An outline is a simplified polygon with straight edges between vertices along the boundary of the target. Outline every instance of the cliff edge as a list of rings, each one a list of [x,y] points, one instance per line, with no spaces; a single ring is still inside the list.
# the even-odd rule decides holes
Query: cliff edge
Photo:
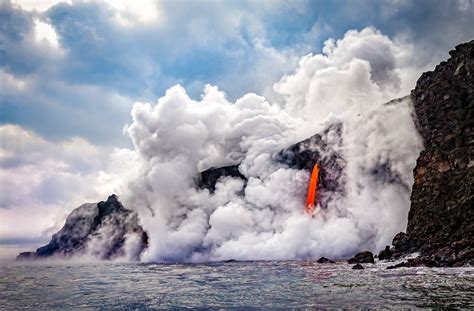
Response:
[[[423,139],[425,149],[421,152],[414,170],[415,179],[411,196],[411,205],[408,217],[407,233],[398,233],[393,242],[395,254],[419,252],[421,256],[405,265],[453,266],[474,265],[474,214],[473,210],[474,204],[474,128],[474,40],[457,46],[450,54],[450,58],[437,66],[434,71],[424,73],[417,82],[416,88],[411,92],[417,119],[417,127]]]
[[[72,256],[88,256],[100,259],[113,259],[122,257],[126,257],[131,260],[139,260],[139,256],[148,245],[148,236],[139,223],[138,219],[138,215],[134,212],[125,208],[118,200],[117,196],[113,194],[106,201],[84,204],[72,211],[61,230],[54,234],[50,242],[46,245],[39,248],[34,252],[24,252],[19,254],[16,260],[26,260],[50,258],[68,258]]]

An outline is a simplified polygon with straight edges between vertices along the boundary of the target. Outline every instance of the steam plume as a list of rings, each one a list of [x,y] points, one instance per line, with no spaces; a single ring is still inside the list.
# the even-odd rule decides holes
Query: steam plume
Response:
[[[338,258],[348,256],[361,249],[377,250],[387,244],[393,235],[405,227],[415,162],[422,145],[413,122],[411,102],[409,97],[383,105],[406,89],[400,78],[404,59],[402,47],[371,27],[360,31],[350,31],[340,40],[327,40],[322,54],[304,56],[294,73],[284,77],[273,88],[284,100],[283,104],[271,103],[257,94],[246,94],[234,103],[229,102],[218,88],[207,85],[200,101],[191,99],[180,85],[170,88],[157,104],[136,103],[132,111],[133,123],[127,128],[140,159],[136,174],[121,197],[125,205],[138,211],[142,224],[149,235],[149,248],[141,259],[145,261],[194,261],[240,259],[302,259],[323,256]],[[322,198],[330,196],[327,206],[319,211],[318,217],[311,219],[304,211],[309,172],[289,167],[275,160],[275,154],[284,148],[316,133],[322,133],[335,124],[343,125],[340,134],[329,131],[327,139],[330,150],[344,159],[343,192],[321,193]],[[226,177],[219,180],[213,193],[195,186],[195,177],[206,168],[237,164],[247,183],[239,178]]]

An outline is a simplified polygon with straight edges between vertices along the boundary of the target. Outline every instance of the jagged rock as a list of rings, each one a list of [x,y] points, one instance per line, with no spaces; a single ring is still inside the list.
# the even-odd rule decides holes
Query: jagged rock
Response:
[[[318,259],[317,262],[318,263],[322,263],[320,264],[327,263],[335,263],[335,261],[329,259],[324,257],[322,257]]]
[[[234,263],[239,262],[237,260],[233,259],[229,259],[222,262],[227,263]]]
[[[404,261],[395,265],[390,266],[385,269],[396,269],[402,267],[416,267],[421,266],[432,267],[436,267],[440,266],[439,263],[429,258],[425,258],[420,256],[415,258],[411,258],[406,261]]]
[[[19,260],[32,260],[37,259],[37,257],[36,252],[32,252],[26,251],[28,252],[22,252],[18,255],[16,259]]]
[[[414,170],[415,181],[413,187],[406,235],[396,234],[393,244],[400,253],[420,252],[420,259],[410,264],[446,266],[468,265],[474,263],[474,254],[469,249],[474,249],[474,148],[474,40],[457,46],[450,54],[451,58],[437,66],[434,71],[425,73],[421,76],[411,94],[417,119],[417,127],[423,139],[425,150],[421,152]]]
[[[112,259],[126,255],[126,247],[133,248],[133,254],[127,254],[136,260],[148,244],[148,236],[139,223],[137,214],[129,210],[125,209],[119,201],[116,195],[111,195],[107,200],[94,204],[84,204],[71,212],[67,219],[65,224],[61,230],[54,234],[49,244],[39,248],[34,252],[27,252],[19,254],[17,259],[21,260],[36,259],[51,257],[61,257],[66,258],[75,255],[82,255],[86,254],[101,259]]]
[[[390,260],[392,257],[393,253],[390,249],[390,246],[387,245],[384,250],[380,251],[378,255],[378,259],[381,260]]]
[[[392,243],[393,247],[394,246],[396,252],[403,253],[408,252],[411,248],[411,242],[409,238],[406,233],[402,232],[400,232],[393,238]]]
[[[364,267],[360,264],[359,263],[355,264],[352,268],[352,269],[359,270],[364,269]]]
[[[403,262],[390,266],[389,266],[385,269],[397,269],[403,267],[407,267],[407,264],[404,260]]]
[[[350,264],[363,263],[370,263],[374,264],[375,263],[373,255],[370,251],[364,251],[358,253],[353,257],[348,260],[349,265]]]

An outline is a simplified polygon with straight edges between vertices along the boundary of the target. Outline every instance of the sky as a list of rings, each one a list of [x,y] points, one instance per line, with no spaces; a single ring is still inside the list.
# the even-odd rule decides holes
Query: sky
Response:
[[[66,215],[81,203],[105,199],[104,195],[114,192],[129,171],[123,168],[134,161],[133,143],[126,131],[127,126],[133,122],[131,112],[135,102],[155,102],[178,83],[194,101],[203,98],[207,84],[217,86],[231,103],[248,93],[260,94],[273,103],[284,103],[287,99],[279,81],[294,73],[308,55],[326,54],[353,30],[360,32],[367,29],[384,37],[400,50],[392,69],[401,77],[394,95],[405,96],[414,86],[418,76],[449,56],[448,52],[456,45],[474,38],[474,0],[462,0],[304,1],[160,1],[144,0],[140,1],[112,0],[102,1],[0,0],[0,245],[43,241],[63,222]],[[376,78],[391,79],[387,72],[374,72]]]

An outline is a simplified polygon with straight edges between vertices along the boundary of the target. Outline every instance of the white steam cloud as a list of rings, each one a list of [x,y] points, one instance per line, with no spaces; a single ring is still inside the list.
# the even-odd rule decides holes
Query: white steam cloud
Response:
[[[360,31],[348,31],[342,40],[327,40],[322,54],[303,56],[295,73],[284,77],[273,87],[284,99],[284,104],[269,103],[266,99],[255,94],[248,94],[231,104],[216,87],[207,85],[200,101],[192,100],[181,86],[173,86],[155,105],[136,103],[132,109],[133,123],[127,128],[140,159],[139,168],[129,167],[135,174],[121,198],[125,206],[138,210],[142,224],[149,235],[149,247],[141,258],[145,261],[184,261],[276,259],[302,259],[323,256],[338,258],[349,256],[362,249],[379,250],[399,231],[405,229],[415,161],[423,146],[413,121],[410,98],[383,104],[405,92],[407,88],[402,82],[404,47],[370,27]],[[335,193],[326,208],[319,208],[315,217],[311,219],[304,211],[309,172],[290,168],[274,160],[275,154],[283,148],[323,131],[333,124],[343,124],[340,136],[329,139],[330,148],[344,159],[344,191]],[[228,177],[219,180],[213,193],[195,186],[195,177],[206,168],[239,164],[239,170],[248,180],[245,186],[243,179]]]

